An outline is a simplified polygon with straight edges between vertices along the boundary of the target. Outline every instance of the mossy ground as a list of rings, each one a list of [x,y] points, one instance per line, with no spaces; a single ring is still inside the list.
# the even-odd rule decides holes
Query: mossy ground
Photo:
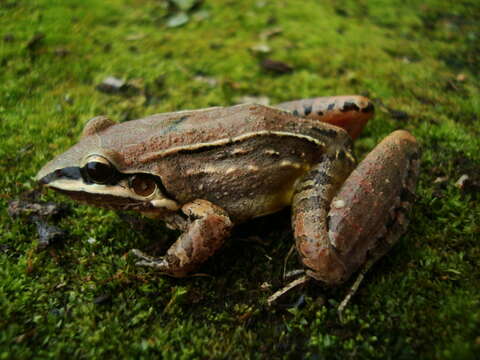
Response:
[[[480,244],[478,177],[480,168],[479,135],[480,91],[478,73],[480,58],[479,2],[435,0],[315,1],[206,1],[189,10],[190,21],[179,28],[166,27],[167,20],[179,11],[162,0],[0,0],[0,185],[0,358],[113,358],[162,356],[167,359],[212,358],[383,358],[475,359],[480,355]],[[39,253],[35,226],[24,219],[10,219],[6,210],[8,202],[37,187],[32,178],[42,164],[74,143],[87,119],[103,113],[121,121],[159,112],[232,104],[245,95],[268,96],[272,103],[300,98],[351,93],[366,94],[377,101],[377,115],[356,145],[360,156],[392,130],[403,127],[414,133],[423,145],[422,172],[410,228],[395,248],[371,270],[348,309],[344,325],[337,320],[336,307],[349,286],[333,289],[310,287],[292,294],[292,307],[268,309],[265,302],[272,289],[262,290],[263,282],[279,288],[283,261],[292,242],[288,212],[261,219],[241,228],[221,252],[201,269],[211,276],[172,280],[134,266],[134,260],[127,255],[130,248],[152,249],[175,236],[149,221],[140,232],[112,212],[77,205],[49,191],[42,199],[68,202],[72,212],[59,223],[69,233],[64,242]],[[131,96],[108,95],[95,90],[96,85],[109,75],[125,79],[143,90]],[[267,73],[259,65],[262,57],[249,50],[257,44],[267,44],[272,51],[265,56],[293,65],[293,73],[278,75]],[[454,183],[464,173],[476,184],[461,191]],[[274,28],[282,31],[272,37],[265,34]],[[303,306],[293,305],[303,294]]]

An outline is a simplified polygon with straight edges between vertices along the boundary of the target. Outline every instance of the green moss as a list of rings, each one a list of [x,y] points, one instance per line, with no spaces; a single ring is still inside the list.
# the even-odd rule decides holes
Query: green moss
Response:
[[[93,358],[120,357],[181,359],[200,358],[397,358],[474,359],[480,352],[479,214],[478,188],[463,192],[454,185],[463,173],[478,181],[480,166],[478,117],[480,112],[478,1],[307,1],[204,1],[188,12],[190,20],[183,27],[167,28],[166,20],[179,11],[165,1],[141,0],[69,0],[8,0],[0,3],[0,180],[0,345],[0,358]],[[273,103],[298,98],[347,93],[366,93],[377,102],[377,115],[356,145],[359,156],[369,150],[387,133],[398,128],[410,129],[422,143],[424,154],[417,201],[409,230],[392,252],[372,269],[345,315],[345,325],[338,322],[335,309],[348,286],[332,289],[312,287],[291,296],[305,295],[305,307],[269,310],[264,304],[271,291],[260,286],[266,282],[279,287],[283,262],[292,241],[288,211],[243,226],[220,254],[201,269],[211,276],[182,279],[163,278],[148,270],[136,268],[126,253],[132,248],[164,247],[175,235],[150,221],[140,232],[111,212],[70,204],[71,212],[59,224],[69,234],[62,244],[41,252],[36,251],[37,236],[34,224],[7,216],[7,202],[36,187],[33,177],[42,164],[74,143],[87,119],[103,113],[121,121],[160,112],[232,104],[242,95],[267,95]],[[95,90],[96,85],[111,74],[147,90],[133,97],[106,95]],[[268,44],[272,52],[266,56],[283,61],[295,67],[293,73],[279,76],[264,72],[259,65],[262,58],[250,49],[256,44]],[[43,200],[67,201],[51,192],[43,194]],[[391,109],[408,113],[408,118],[393,118]],[[265,39],[263,34],[274,28],[282,31]],[[445,183],[434,183],[439,176],[448,178]],[[215,85],[197,77],[216,79]],[[244,241],[258,235],[263,241]]]

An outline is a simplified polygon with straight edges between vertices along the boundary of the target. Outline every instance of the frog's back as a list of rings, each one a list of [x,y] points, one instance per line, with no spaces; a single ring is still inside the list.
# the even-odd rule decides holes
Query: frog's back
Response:
[[[122,173],[148,173],[159,177],[169,197],[181,204],[197,199],[205,199],[225,209],[234,221],[238,222],[277,211],[290,204],[295,182],[309,170],[312,164],[320,162],[326,151],[334,153],[339,149],[347,149],[351,141],[347,133],[339,128],[310,119],[301,118],[284,111],[260,105],[239,105],[231,107],[161,114],[112,126],[102,131],[98,139],[104,151],[116,154],[116,167]]]
[[[109,128],[102,133],[101,140],[103,148],[115,151],[123,155],[125,167],[129,165],[131,159],[132,163],[138,161],[139,152],[144,160],[169,156],[179,149],[198,148],[215,144],[222,144],[235,139],[241,138],[246,139],[251,136],[268,136],[273,133],[286,137],[291,136],[303,142],[307,139],[322,146],[336,142],[342,143],[349,142],[348,135],[341,129],[309,119],[300,118],[281,110],[265,106],[253,104],[245,104],[229,107],[220,107],[201,110],[185,111],[154,115],[142,119],[125,122]]]

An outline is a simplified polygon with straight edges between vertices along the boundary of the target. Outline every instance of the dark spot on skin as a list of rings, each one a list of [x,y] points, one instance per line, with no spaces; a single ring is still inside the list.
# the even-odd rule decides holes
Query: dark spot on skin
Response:
[[[317,128],[315,127],[311,129],[313,130],[320,135],[328,138],[335,139],[338,133],[336,130],[331,129],[327,129]]]
[[[325,154],[325,157],[329,160],[327,161],[334,162],[337,160],[337,156],[336,153],[328,153],[330,154]]]
[[[312,111],[312,106],[310,105],[306,106],[304,106],[304,112],[305,116],[308,116]]]
[[[314,179],[318,174],[322,172],[321,170],[315,169],[316,170],[312,170],[309,174],[308,172],[308,178],[306,179]]]
[[[191,242],[185,245],[187,246],[183,246],[183,248],[187,257],[190,259],[192,259],[193,255],[192,257],[194,251],[193,247],[193,243]]]
[[[172,120],[172,122],[167,126],[163,129],[162,133],[165,134],[169,133],[170,132],[174,132],[181,123],[189,118],[189,116],[188,115],[184,115],[179,118]]]
[[[352,102],[345,102],[342,109],[341,108],[341,112],[354,111],[359,111],[360,109],[356,103]]]
[[[335,103],[332,103],[328,105],[327,110],[331,111],[332,110],[335,108]]]
[[[304,208],[308,210],[304,212],[308,216],[316,217],[318,213],[318,207],[327,207],[330,205],[328,200],[326,199],[325,198],[323,193],[314,191],[312,190],[311,194],[313,194],[307,198],[304,199],[305,204],[303,204]]]
[[[299,114],[298,110],[294,109],[296,110],[293,110],[292,114],[296,116],[299,116]]]
[[[304,183],[304,185],[300,187],[297,191],[297,193],[302,191],[314,189],[315,187],[316,186],[310,183]]]
[[[311,176],[313,176],[315,184],[318,186],[319,185],[326,185],[331,184],[333,180],[331,176],[329,176],[326,172],[317,170],[317,171],[312,173]]]
[[[199,215],[194,213],[191,213],[187,215],[187,219],[190,223],[195,221],[199,219],[201,219],[201,215],[200,217]]]
[[[364,113],[369,113],[374,111],[374,107],[373,103],[369,102],[368,102],[367,106],[361,109],[361,112]]]

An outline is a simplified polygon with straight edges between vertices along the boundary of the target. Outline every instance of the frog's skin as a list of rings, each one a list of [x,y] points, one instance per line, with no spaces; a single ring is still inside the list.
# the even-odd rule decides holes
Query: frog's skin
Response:
[[[88,204],[116,209],[135,210],[150,217],[162,219],[171,227],[183,232],[163,257],[154,258],[135,250],[135,254],[141,258],[140,265],[151,266],[170,276],[183,277],[195,270],[219,249],[228,237],[233,226],[253,218],[276,212],[287,206],[292,206],[292,221],[297,250],[308,276],[329,284],[343,283],[363,264],[381,256],[394,244],[405,230],[418,173],[419,146],[413,136],[402,130],[391,133],[356,167],[352,151],[352,138],[356,137],[374,112],[370,100],[360,96],[342,96],[302,100],[280,104],[276,108],[257,105],[242,105],[166,113],[117,124],[105,117],[97,117],[88,122],[78,143],[43,167],[36,177],[41,183]]]

